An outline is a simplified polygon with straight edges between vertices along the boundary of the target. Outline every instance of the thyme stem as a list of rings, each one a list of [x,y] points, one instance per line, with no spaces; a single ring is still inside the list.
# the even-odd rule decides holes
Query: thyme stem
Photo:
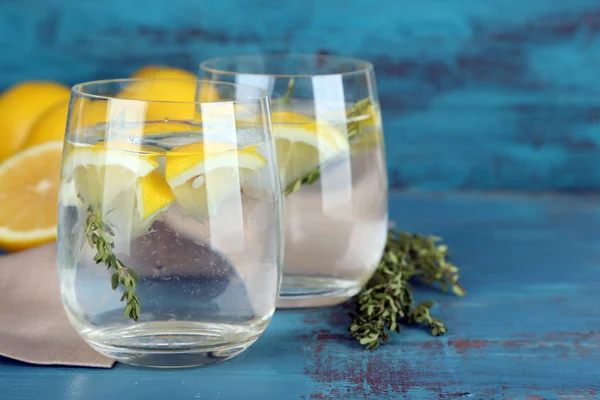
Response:
[[[438,285],[443,292],[450,291],[461,297],[467,293],[458,283],[458,268],[447,260],[448,254],[447,246],[436,244],[441,238],[401,232],[390,230],[384,254],[375,273],[356,297],[355,311],[351,314],[352,322],[350,329],[351,335],[369,350],[374,350],[381,344],[388,341],[390,332],[400,332],[400,325],[425,325],[433,336],[438,336],[446,333],[447,329],[443,322],[431,315],[430,308],[434,305],[434,301],[425,301],[415,306],[413,301],[411,280],[419,280],[428,285]]]
[[[93,259],[98,264],[103,263],[107,268],[115,271],[111,276],[111,285],[113,290],[117,289],[120,284],[125,289],[121,297],[121,302],[126,301],[123,316],[127,318],[137,321],[140,314],[140,305],[138,297],[135,292],[136,286],[139,281],[139,277],[134,270],[125,266],[116,256],[113,251],[115,246],[114,241],[114,232],[112,228],[102,220],[101,212],[100,208],[91,205],[87,208],[88,213],[85,224],[85,232],[89,246],[97,251]]]

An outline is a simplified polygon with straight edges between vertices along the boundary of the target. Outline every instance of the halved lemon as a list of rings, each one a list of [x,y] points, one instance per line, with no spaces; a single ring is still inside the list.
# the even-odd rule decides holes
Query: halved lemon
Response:
[[[166,164],[166,179],[183,211],[195,218],[201,220],[216,213],[223,200],[233,192],[241,190],[249,176],[267,164],[266,159],[256,151],[256,146],[240,148],[235,144],[215,141],[202,141],[193,143],[175,148],[167,153]]]
[[[0,209],[0,245],[3,249],[11,251],[24,249],[52,241],[56,239],[58,190],[60,182],[60,171],[62,147],[62,141],[46,143],[32,147],[13,156],[0,164],[0,201],[2,205]]]
[[[286,111],[276,111],[272,113],[273,131],[275,139],[276,155],[279,173],[283,189],[296,180],[303,177],[318,166],[322,166],[337,157],[340,153],[349,149],[347,138],[331,124],[323,121],[316,121],[304,115]]]

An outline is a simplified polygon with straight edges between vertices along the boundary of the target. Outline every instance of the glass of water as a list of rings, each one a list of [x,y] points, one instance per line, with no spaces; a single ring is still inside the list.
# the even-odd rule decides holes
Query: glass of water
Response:
[[[385,247],[388,219],[387,180],[381,120],[373,67],[369,62],[350,58],[318,55],[249,55],[207,60],[200,65],[200,73],[203,78],[251,85],[267,91],[270,97],[277,163],[284,196],[285,255],[282,287],[278,306],[283,307],[307,307],[335,305],[358,293],[377,267]]]
[[[274,312],[280,285],[283,240],[281,191],[275,161],[267,94],[260,89],[227,83],[158,79],[99,81],[73,86],[65,141],[61,180],[58,243],[58,261],[63,304],[71,323],[87,343],[106,356],[130,364],[160,367],[184,367],[215,363],[235,356],[250,346],[265,330]]]

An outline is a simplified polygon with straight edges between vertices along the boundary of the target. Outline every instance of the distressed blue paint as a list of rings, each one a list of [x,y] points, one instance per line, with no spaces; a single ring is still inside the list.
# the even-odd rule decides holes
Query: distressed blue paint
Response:
[[[600,39],[600,6],[597,0],[444,0],[416,1],[381,0],[368,6],[361,0],[312,0],[285,2],[270,0],[239,0],[203,1],[181,0],[84,1],[0,0],[0,89],[23,79],[51,79],[71,83],[93,79],[124,77],[147,62],[169,64],[195,70],[198,61],[216,56],[262,52],[320,52],[353,55],[375,62],[384,113],[391,183],[394,187],[565,190],[581,190],[600,187]],[[578,99],[578,106],[564,107],[564,100]]]
[[[500,194],[423,194],[407,192],[393,194],[390,199],[391,217],[405,230],[442,234],[453,251],[454,261],[462,267],[462,282],[470,291],[466,298],[458,298],[428,290],[419,296],[439,300],[434,312],[447,321],[450,331],[445,337],[435,338],[420,330],[406,330],[389,344],[374,352],[363,351],[347,334],[347,307],[305,312],[277,312],[272,324],[254,346],[234,360],[210,368],[183,370],[147,370],[118,365],[112,370],[36,367],[0,359],[0,399],[37,399],[90,400],[112,398],[125,394],[132,398],[157,399],[425,399],[438,398],[509,399],[560,398],[596,399],[600,397],[600,307],[600,247],[597,242],[600,217],[597,198]]]

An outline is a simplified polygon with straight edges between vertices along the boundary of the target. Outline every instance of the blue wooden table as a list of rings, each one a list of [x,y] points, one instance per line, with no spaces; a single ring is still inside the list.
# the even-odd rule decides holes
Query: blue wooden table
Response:
[[[83,399],[87,400],[120,398],[145,399],[553,399],[599,399],[600,392],[600,196],[587,196],[444,193],[430,194],[404,192],[392,194],[390,201],[391,216],[403,230],[442,235],[453,252],[453,259],[462,269],[462,283],[470,291],[466,298],[458,298],[429,290],[420,292],[420,297],[439,300],[434,312],[446,322],[450,331],[443,337],[435,338],[419,329],[406,330],[389,344],[373,352],[367,352],[348,336],[348,308],[343,306],[319,311],[278,312],[264,336],[245,353],[233,360],[213,367],[182,370],[150,370],[119,365],[109,370],[96,369],[36,367],[0,358],[0,399]]]

